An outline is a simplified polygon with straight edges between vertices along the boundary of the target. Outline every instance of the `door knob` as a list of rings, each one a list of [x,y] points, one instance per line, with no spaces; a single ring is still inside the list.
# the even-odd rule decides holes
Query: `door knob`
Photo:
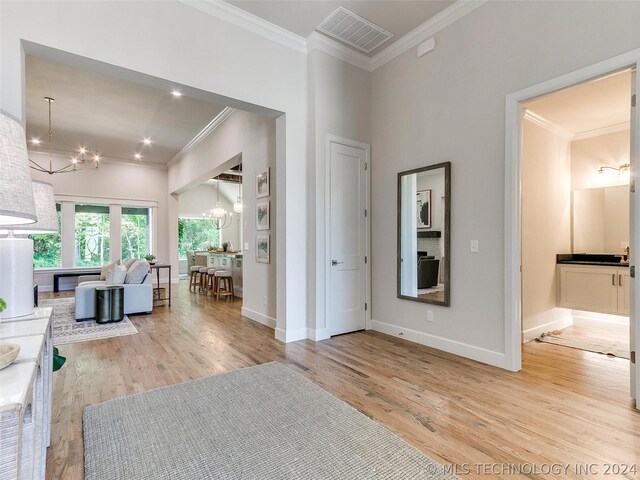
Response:
[[[331,263],[332,267],[333,266],[340,264],[342,264],[345,262],[339,262],[336,260],[332,260]]]

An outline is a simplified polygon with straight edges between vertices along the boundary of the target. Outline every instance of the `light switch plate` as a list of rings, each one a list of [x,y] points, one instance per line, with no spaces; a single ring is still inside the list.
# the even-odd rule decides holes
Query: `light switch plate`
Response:
[[[249,244],[250,243],[246,242],[244,244],[244,250],[247,251],[249,250]]]
[[[478,240],[471,240],[470,243],[470,251],[473,253],[478,253],[479,251],[479,244]]]

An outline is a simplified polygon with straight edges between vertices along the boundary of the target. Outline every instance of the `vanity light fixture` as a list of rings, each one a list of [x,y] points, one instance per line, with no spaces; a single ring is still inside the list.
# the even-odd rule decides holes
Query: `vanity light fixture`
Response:
[[[615,167],[604,165],[599,168],[598,171],[599,174],[603,174],[605,173],[605,169],[608,169],[616,171],[621,175],[628,172],[630,169],[630,164],[628,163],[624,163],[619,167]]]

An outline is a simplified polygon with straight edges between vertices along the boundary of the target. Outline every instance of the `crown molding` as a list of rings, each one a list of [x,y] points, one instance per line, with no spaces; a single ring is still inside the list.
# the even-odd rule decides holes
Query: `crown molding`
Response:
[[[370,71],[376,70],[408,50],[416,46],[452,24],[459,19],[485,4],[489,0],[457,0],[457,1],[400,38],[370,59]]]
[[[345,62],[370,72],[371,70],[370,57],[356,51],[329,37],[314,31],[308,36],[306,41],[307,45],[307,51],[310,52],[315,50],[323,52]]]
[[[525,107],[523,117],[528,120],[537,125],[555,134],[568,141],[572,141],[575,136],[572,132],[560,126],[526,108]]]
[[[234,108],[226,107],[210,122],[171,159],[167,162],[166,166],[169,168],[183,158],[187,153],[193,149],[233,114],[237,110]]]
[[[182,3],[210,15],[279,44],[302,53],[307,53],[307,46],[304,38],[270,22],[232,5],[219,0],[178,0]]]
[[[622,123],[608,126],[577,133],[574,135],[573,140],[581,140],[585,139],[618,132],[628,130],[630,130],[630,122],[624,122]]]

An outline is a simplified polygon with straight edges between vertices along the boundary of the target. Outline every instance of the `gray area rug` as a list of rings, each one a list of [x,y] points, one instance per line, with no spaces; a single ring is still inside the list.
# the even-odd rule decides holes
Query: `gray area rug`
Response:
[[[624,343],[617,341],[606,340],[593,338],[587,338],[583,337],[579,339],[567,337],[561,335],[557,335],[550,332],[542,335],[536,339],[536,341],[558,345],[598,353],[616,357],[630,359],[630,347],[628,343]]]
[[[269,363],[112,400],[85,408],[83,420],[85,459],[85,480],[191,479],[456,479],[453,475],[443,473],[443,467],[364,415],[279,363]]]
[[[103,339],[119,336],[137,334],[138,332],[127,316],[120,322],[109,323],[105,324],[98,324],[93,320],[89,320],[78,322],[75,319],[75,298],[59,298],[57,299],[45,299],[39,302],[39,307],[53,307],[53,328],[54,344],[59,345]]]

